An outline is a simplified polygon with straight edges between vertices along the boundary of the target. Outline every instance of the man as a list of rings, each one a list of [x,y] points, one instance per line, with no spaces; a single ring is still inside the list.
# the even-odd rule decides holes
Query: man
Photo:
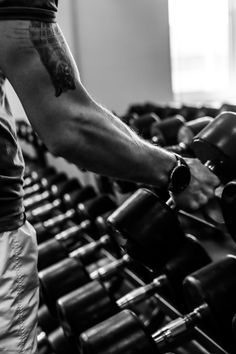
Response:
[[[24,166],[22,154],[17,140],[14,120],[12,116],[5,92],[5,76],[0,71],[0,149],[1,153],[0,158],[0,353],[31,353],[35,352],[36,344],[36,322],[38,303],[37,249],[35,230],[25,219],[23,204],[23,178]]]
[[[198,160],[193,159],[181,160],[174,155],[162,149],[145,142],[110,112],[93,100],[81,82],[78,70],[61,31],[56,21],[57,0],[0,0],[0,46],[1,50],[0,67],[13,86],[21,101],[30,122],[50,151],[55,155],[61,156],[80,167],[100,174],[142,183],[170,190],[179,207],[187,209],[196,209],[205,204],[214,195],[214,191],[219,182]],[[0,330],[0,353],[2,348],[12,353],[35,353],[34,341],[32,332],[28,332],[27,325],[16,320],[15,325],[21,323],[23,334],[29,333],[27,341],[22,340],[27,336],[18,335],[18,350],[13,348],[10,341],[5,347],[2,339],[5,335]],[[5,315],[0,313],[0,318]]]

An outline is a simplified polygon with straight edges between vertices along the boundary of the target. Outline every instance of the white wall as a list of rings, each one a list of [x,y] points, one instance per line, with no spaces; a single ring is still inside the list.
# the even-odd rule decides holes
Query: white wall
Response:
[[[167,102],[172,100],[170,65],[168,16],[168,0],[101,0],[97,1],[91,0],[76,0],[74,5],[77,18],[78,35],[75,39],[79,48],[79,56],[82,79],[85,85],[95,98],[110,109],[114,110],[119,113],[124,111],[130,103],[150,101],[159,102]]]

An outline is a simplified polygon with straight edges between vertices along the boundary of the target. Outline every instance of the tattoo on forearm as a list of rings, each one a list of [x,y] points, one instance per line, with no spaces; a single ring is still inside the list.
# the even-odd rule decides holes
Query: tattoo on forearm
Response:
[[[72,65],[68,56],[66,47],[62,36],[56,24],[52,24],[44,23],[36,21],[32,21],[29,30],[30,38],[34,47],[37,51],[39,55],[42,62],[49,74],[55,89],[55,95],[56,97],[60,96],[63,92],[67,92],[69,90],[76,90],[75,79],[75,73]]]

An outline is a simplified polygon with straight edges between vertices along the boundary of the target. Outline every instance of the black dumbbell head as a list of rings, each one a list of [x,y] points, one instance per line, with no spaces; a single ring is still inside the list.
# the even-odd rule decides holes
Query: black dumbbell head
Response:
[[[181,228],[177,217],[174,211],[163,202],[152,192],[146,189],[139,189],[108,217],[108,223],[113,229],[119,231],[127,242],[125,247],[132,257],[148,266],[156,269],[164,265],[169,258],[174,254],[181,245],[184,239],[184,233]]]
[[[154,341],[149,333],[135,314],[128,310],[124,310],[116,315],[115,315],[84,332],[80,337],[79,346],[84,354],[149,354],[158,354],[158,350]]]
[[[235,178],[236,178],[236,113],[230,112],[224,112],[219,115],[198,134],[195,137],[191,146],[197,158],[199,158],[203,164],[207,164],[212,171],[218,176],[222,183],[226,183]]]
[[[211,263],[211,259],[203,247],[200,243],[194,236],[190,235],[186,235],[185,241],[181,247],[176,253],[165,265],[163,269],[164,274],[166,275],[169,281],[170,286],[173,297],[176,301],[180,300],[183,304],[183,288],[182,283],[184,278],[189,274]]]
[[[208,323],[210,328],[214,328],[217,332],[219,327],[221,334],[225,333],[226,335],[230,333],[233,314],[236,313],[236,276],[235,278],[236,270],[236,257],[230,255],[216,262],[210,264],[193,273],[184,280],[184,288],[186,296],[186,300],[190,308],[192,309],[206,303],[209,310],[209,315],[207,319],[205,319],[205,323]]]
[[[56,300],[61,297],[65,294],[87,283],[90,279],[89,275],[85,268],[78,260],[71,258],[67,258],[39,272],[40,283],[44,301],[53,315],[55,315],[56,304]]]
[[[236,219],[235,215],[236,205],[236,180],[234,180],[225,185],[221,196],[221,206],[222,212],[224,219],[224,221],[228,231],[235,242],[236,242]]]
[[[78,335],[92,326],[117,313],[120,310],[115,301],[102,282],[95,280],[67,294],[58,300],[57,305],[60,321],[67,336]]]
[[[65,336],[61,327],[60,327],[48,335],[48,341],[53,352],[53,353],[58,354],[78,354],[77,350],[76,349],[73,345],[73,343],[70,343],[68,339]]]

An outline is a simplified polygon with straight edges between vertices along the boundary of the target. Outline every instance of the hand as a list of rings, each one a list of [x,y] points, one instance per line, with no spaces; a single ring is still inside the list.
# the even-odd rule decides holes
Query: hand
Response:
[[[214,197],[215,193],[215,189],[219,186],[220,182],[218,178],[206,167],[198,159],[186,158],[185,159],[190,168],[191,176],[190,184],[188,186],[185,190],[177,195],[172,194],[173,199],[176,204],[179,208],[191,211],[196,210],[208,203],[209,200]]]

